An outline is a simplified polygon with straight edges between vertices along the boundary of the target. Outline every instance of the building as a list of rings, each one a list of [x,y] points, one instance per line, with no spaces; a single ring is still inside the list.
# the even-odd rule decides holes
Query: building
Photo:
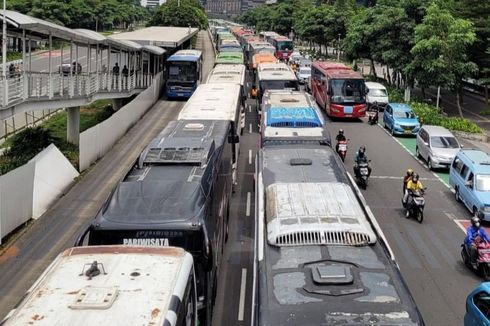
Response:
[[[205,10],[207,13],[225,15],[237,15],[241,14],[242,10],[242,0],[207,0],[205,6]]]
[[[156,7],[160,6],[165,3],[166,3],[166,0],[140,0],[140,2],[141,6],[146,7]]]

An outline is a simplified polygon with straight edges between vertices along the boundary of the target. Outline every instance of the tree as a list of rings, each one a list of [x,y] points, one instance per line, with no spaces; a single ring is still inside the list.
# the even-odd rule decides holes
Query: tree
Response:
[[[460,116],[463,117],[461,103],[461,82],[463,78],[467,78],[477,71],[477,67],[475,63],[469,61],[468,56],[469,46],[474,43],[476,37],[471,22],[464,19],[454,17],[448,9],[443,8],[436,3],[432,3],[427,9],[427,13],[420,24],[415,28],[415,44],[411,51],[414,57],[408,69],[423,88],[431,85],[446,87],[457,92],[457,104]]]
[[[185,27],[189,26],[196,27],[200,29],[206,29],[208,26],[208,22],[207,17],[202,7],[197,1],[191,0],[170,0],[162,5],[158,11],[152,17],[148,25],[159,26],[170,26]]]
[[[28,14],[32,16],[52,22],[61,25],[69,25],[71,18],[68,14],[69,5],[65,2],[53,0],[32,0],[32,8]]]

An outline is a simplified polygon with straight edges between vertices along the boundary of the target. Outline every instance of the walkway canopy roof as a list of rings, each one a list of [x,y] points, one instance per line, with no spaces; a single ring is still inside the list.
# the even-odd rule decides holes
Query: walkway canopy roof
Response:
[[[109,46],[126,51],[136,51],[145,50],[156,55],[161,55],[167,52],[163,49],[155,46],[143,46],[135,42],[128,40],[123,40],[115,39],[111,37],[107,37],[94,31],[85,29],[70,29],[53,23],[29,16],[13,11],[7,10],[5,15],[8,25],[8,32],[18,32],[25,29],[30,34],[41,38],[45,38],[50,35],[53,37],[85,45],[89,44],[94,45],[98,44],[105,46]],[[3,11],[0,11],[0,23],[3,19]]]
[[[111,35],[111,38],[121,40],[130,40],[143,45],[150,45],[173,48],[177,47],[197,34],[199,30],[197,28],[183,27],[161,27],[154,26],[130,32],[120,33]]]

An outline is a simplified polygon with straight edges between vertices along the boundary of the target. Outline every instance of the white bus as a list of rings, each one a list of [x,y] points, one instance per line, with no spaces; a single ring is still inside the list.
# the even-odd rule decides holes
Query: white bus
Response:
[[[258,103],[260,104],[262,101],[262,97],[267,90],[281,90],[286,89],[299,91],[299,85],[298,80],[295,74],[292,70],[287,64],[283,63],[260,63],[257,68],[256,81],[255,85],[258,90]]]
[[[191,98],[186,103],[178,116],[178,120],[226,120],[231,122],[232,126],[229,137],[229,142],[233,144],[233,185],[237,182],[236,172],[239,152],[239,136],[242,132],[242,101],[241,88],[239,84],[229,83],[227,84],[222,83],[218,84],[200,84]]]
[[[113,325],[124,326],[145,325],[164,326],[197,325],[196,286],[192,256],[182,249],[173,247],[92,246],[94,247],[77,247],[66,250],[59,255],[27,292],[24,298],[15,309],[10,312],[1,324],[5,326],[32,325]]]

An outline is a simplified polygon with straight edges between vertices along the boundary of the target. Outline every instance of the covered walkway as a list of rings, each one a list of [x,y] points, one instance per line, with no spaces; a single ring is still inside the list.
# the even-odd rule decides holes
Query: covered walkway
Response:
[[[155,77],[163,68],[165,50],[159,47],[150,45],[141,45],[132,41],[114,39],[89,30],[80,29],[74,30],[12,11],[6,11],[5,17],[7,22],[7,37],[20,39],[22,51],[22,62],[16,70],[12,63],[8,65],[0,78],[0,120],[21,112],[48,109],[80,106],[98,99],[109,99],[129,97],[142,91],[151,85]],[[35,40],[47,42],[48,50],[43,63],[33,63],[31,46]],[[3,21],[3,12],[0,12],[0,22]]]

